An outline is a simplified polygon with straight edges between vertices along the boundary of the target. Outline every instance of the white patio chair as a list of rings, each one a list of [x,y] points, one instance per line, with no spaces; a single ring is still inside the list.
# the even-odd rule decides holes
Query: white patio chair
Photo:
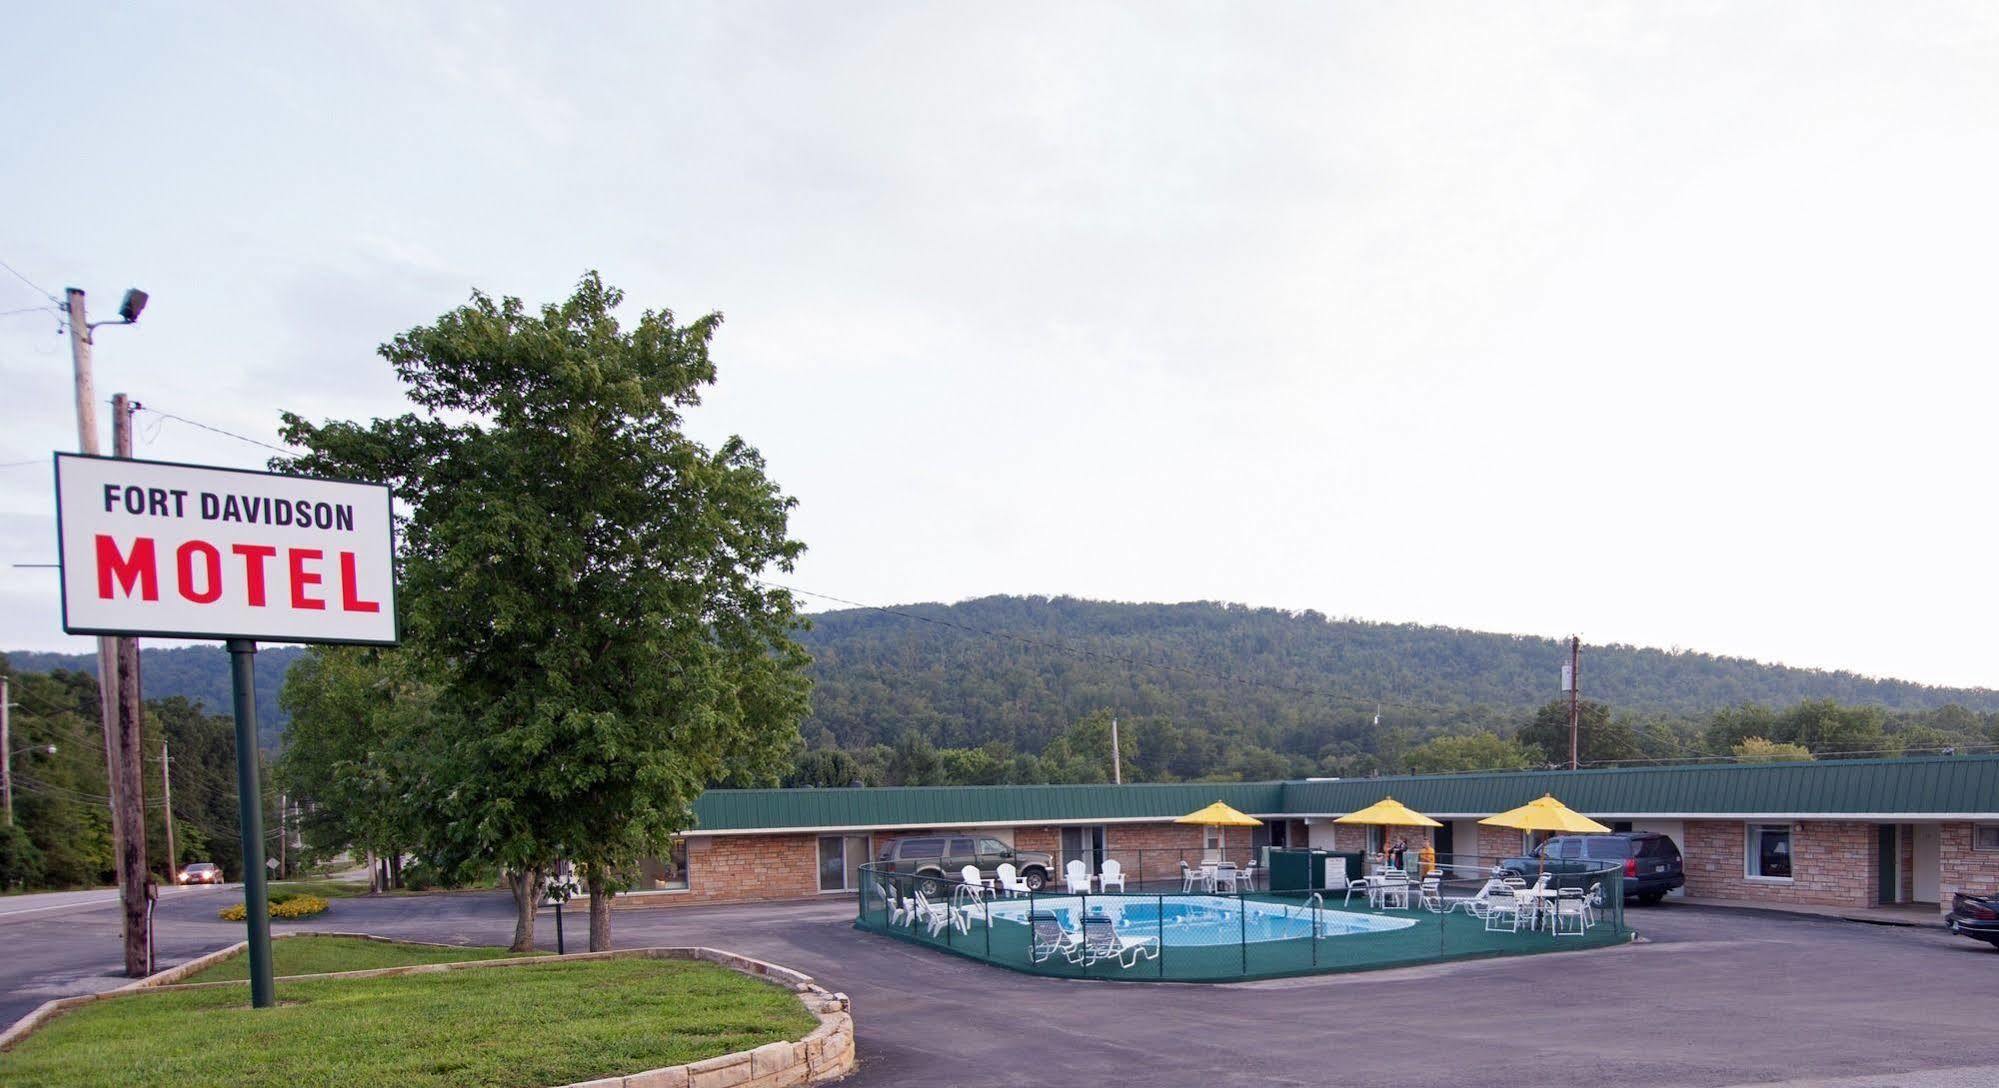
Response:
[[[1521,924],[1522,904],[1520,899],[1512,894],[1511,889],[1503,886],[1504,890],[1497,890],[1486,902],[1483,913],[1484,929],[1488,932],[1518,932]]]
[[[1350,905],[1352,896],[1358,891],[1371,906],[1375,901],[1375,879],[1366,875],[1348,881],[1345,886],[1345,896],[1343,900],[1343,906]]]
[[[1098,877],[1100,890],[1108,892],[1114,884],[1118,891],[1123,893],[1126,889],[1125,876],[1122,870],[1121,863],[1115,859],[1106,859]]]
[[[1189,866],[1185,860],[1181,860],[1179,864],[1183,881],[1183,893],[1191,893],[1202,879],[1200,870]]]
[[[1558,937],[1565,934],[1585,935],[1589,927],[1587,898],[1577,889],[1577,895],[1562,894],[1554,901],[1551,922],[1553,934]],[[1565,893],[1571,889],[1564,889]]]
[[[1213,888],[1217,891],[1225,891],[1232,895],[1237,892],[1239,872],[1234,863],[1223,862],[1214,869]]]
[[[965,889],[968,898],[975,902],[981,900],[988,889],[987,883],[981,876],[976,866],[968,864],[962,867],[960,874],[962,884],[959,886]]]
[[[1086,865],[1080,860],[1070,860],[1065,867],[1065,882],[1069,894],[1082,894],[1090,892],[1091,883]]]
[[[1371,905],[1379,909],[1408,909],[1410,886],[1406,873],[1400,870],[1388,869],[1379,884],[1371,888]]]
[[[1446,912],[1448,908],[1444,903],[1441,896],[1441,878],[1434,874],[1423,879],[1419,887],[1419,906],[1433,913],[1441,914]]]
[[[1593,925],[1599,921],[1599,912],[1605,904],[1601,882],[1592,883],[1585,898],[1585,908],[1588,924]]]
[[[1011,863],[1001,863],[996,868],[996,877],[1000,891],[1010,897],[1028,894],[1031,890],[1025,881],[1019,877],[1017,868]]]

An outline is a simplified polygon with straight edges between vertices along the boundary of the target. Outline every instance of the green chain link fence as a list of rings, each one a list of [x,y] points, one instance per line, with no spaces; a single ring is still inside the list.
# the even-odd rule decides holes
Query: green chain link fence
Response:
[[[1383,890],[1359,887],[1336,891],[1154,891],[1064,894],[1051,889],[1014,895],[945,878],[898,873],[874,864],[863,866],[856,927],[1031,974],[1125,980],[1228,981],[1401,966],[1457,959],[1592,948],[1629,941],[1621,867],[1548,875],[1521,888],[1508,887],[1499,877],[1389,883]]]

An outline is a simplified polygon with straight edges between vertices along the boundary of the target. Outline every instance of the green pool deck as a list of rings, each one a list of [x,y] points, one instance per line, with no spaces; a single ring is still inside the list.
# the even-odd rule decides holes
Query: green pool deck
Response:
[[[1470,959],[1575,951],[1628,943],[1635,937],[1618,906],[1598,910],[1598,922],[1584,934],[1552,935],[1547,929],[1489,932],[1484,921],[1458,910],[1440,914],[1424,910],[1371,910],[1359,904],[1342,908],[1336,896],[1320,917],[1334,926],[1339,915],[1386,917],[1414,921],[1409,927],[1386,931],[1263,940],[1229,940],[1216,944],[1188,945],[1172,943],[1174,924],[1167,922],[1151,935],[1164,938],[1158,958],[1142,958],[1130,967],[1107,961],[1086,965],[1072,963],[1059,955],[1036,962],[1030,959],[1031,929],[1024,923],[974,914],[969,934],[950,926],[933,938],[925,924],[891,926],[881,900],[863,903],[855,928],[1034,975],[1126,981],[1224,982],[1394,968]],[[1242,899],[1309,911],[1298,897],[1256,893]],[[1131,901],[1179,898],[1133,895]],[[1149,935],[1141,926],[1128,931],[1136,937]],[[1253,939],[1254,922],[1243,929]]]

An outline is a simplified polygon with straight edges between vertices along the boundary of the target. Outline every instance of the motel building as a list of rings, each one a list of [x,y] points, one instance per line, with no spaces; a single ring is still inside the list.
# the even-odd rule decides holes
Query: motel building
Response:
[[[1244,783],[712,790],[696,803],[697,825],[674,842],[670,857],[647,859],[621,907],[783,900],[854,894],[862,883],[861,867],[900,838],[944,838],[951,854],[1002,847],[1054,855],[1054,882],[1070,859],[1081,859],[1094,872],[1114,857],[1136,885],[1179,888],[1179,861],[1253,860],[1264,846],[1377,851],[1384,831],[1332,821],[1389,796],[1443,823],[1441,829],[1387,828],[1387,841],[1406,840],[1412,851],[1427,843],[1460,870],[1525,851],[1522,833],[1478,825],[1478,820],[1548,794],[1618,831],[1652,831],[1671,837],[1683,855],[1686,886],[1672,895],[1771,906],[1947,908],[1956,889],[1999,891],[1999,755],[1874,760],[1407,776]],[[1261,827],[1226,831],[1171,822],[1218,799],[1262,821]]]

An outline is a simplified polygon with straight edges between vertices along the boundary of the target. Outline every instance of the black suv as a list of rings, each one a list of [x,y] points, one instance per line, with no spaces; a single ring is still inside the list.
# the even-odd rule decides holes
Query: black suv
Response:
[[[883,848],[878,859],[879,867],[889,872],[915,874],[923,878],[916,886],[928,897],[937,898],[950,881],[956,881],[966,865],[975,865],[983,878],[993,878],[1000,863],[1010,863],[1029,888],[1038,891],[1047,884],[1054,869],[1053,856],[1045,852],[1017,851],[995,838],[957,835],[953,836],[927,836],[901,839]]]
[[[1645,832],[1624,832],[1604,835],[1571,835],[1550,837],[1528,856],[1504,859],[1499,865],[1532,881],[1540,870],[1561,874],[1598,870],[1609,864],[1623,864],[1623,888],[1625,897],[1646,905],[1657,904],[1670,890],[1684,886],[1682,857],[1676,845],[1664,834]]]

